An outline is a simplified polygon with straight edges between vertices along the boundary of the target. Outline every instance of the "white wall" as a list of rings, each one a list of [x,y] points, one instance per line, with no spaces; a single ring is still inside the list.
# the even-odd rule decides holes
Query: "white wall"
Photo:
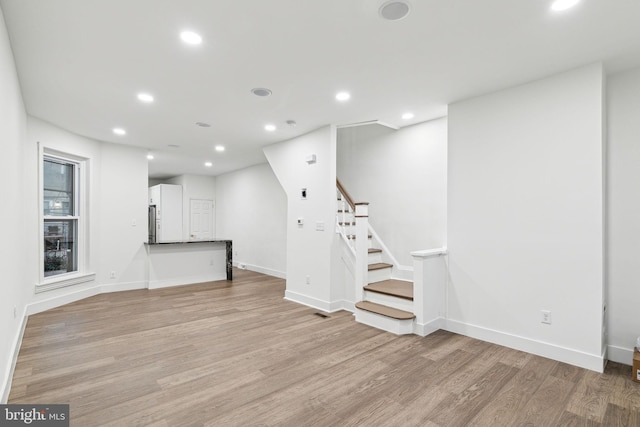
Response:
[[[23,322],[24,311],[29,297],[29,290],[25,285],[26,255],[32,242],[27,241],[24,236],[25,226],[24,216],[26,208],[24,204],[23,153],[23,145],[26,138],[26,116],[14,62],[4,20],[4,16],[0,8],[0,136],[3,164],[0,170],[0,180],[4,185],[2,196],[5,208],[0,209],[0,222],[3,226],[3,240],[4,244],[0,245],[0,268],[2,272],[2,284],[0,288],[0,402],[5,403],[8,395],[7,385],[11,370],[12,362]],[[16,313],[14,318],[14,306]]]
[[[286,251],[287,197],[269,165],[265,163],[217,176],[216,181],[216,201],[217,205],[216,222],[216,229],[220,238],[231,239],[233,243],[234,265],[243,264],[249,269],[282,278],[286,277]]]
[[[603,73],[601,65],[597,64],[560,74],[549,78],[451,105],[449,111],[448,194],[448,239],[450,271],[448,290],[448,327],[455,331],[596,370],[602,370],[603,246]],[[551,310],[552,325],[541,324],[541,309]]]
[[[608,307],[609,359],[630,365],[632,361],[633,348],[640,333],[639,309],[640,303],[640,135],[640,69],[635,69],[609,77],[607,86],[608,104],[608,164],[607,237],[608,269],[607,279],[608,289]]]
[[[39,220],[37,200],[38,189],[37,170],[38,160],[37,143],[62,152],[88,158],[89,176],[89,269],[96,273],[96,281],[37,294],[32,298],[33,312],[73,300],[75,295],[86,296],[86,289],[105,286],[120,290],[145,287],[146,268],[144,243],[148,237],[147,219],[147,162],[145,150],[122,145],[100,142],[74,134],[36,118],[28,117],[27,138],[24,167],[29,171],[25,191],[30,194],[27,218],[28,223],[27,234],[31,243],[28,260],[30,266],[27,284],[32,290],[39,277]],[[117,275],[115,279],[109,278],[112,271]]]
[[[161,181],[164,183],[182,185],[183,203],[183,237],[184,241],[193,240],[190,235],[190,208],[192,199],[197,199],[210,200],[214,201],[213,222],[213,236],[218,237],[216,232],[215,225],[216,208],[215,204],[216,196],[216,178],[212,176],[196,175],[187,174]]]
[[[337,176],[354,199],[359,202],[369,202],[369,222],[401,265],[412,267],[411,251],[436,248],[446,246],[446,205],[447,119],[443,118],[395,130],[378,125],[360,126],[340,129],[338,133],[337,154]]]
[[[269,146],[264,149],[267,159],[287,196],[287,215],[286,298],[328,311],[343,307],[343,295],[332,295],[332,248],[333,240],[338,236],[334,233],[336,208],[336,132],[334,126],[328,126],[296,138]],[[317,154],[317,163],[307,164],[305,160],[310,154]],[[301,188],[307,188],[307,200],[301,200]],[[317,222],[324,223],[324,231],[316,231]],[[297,218],[303,218],[304,226],[297,226]]]

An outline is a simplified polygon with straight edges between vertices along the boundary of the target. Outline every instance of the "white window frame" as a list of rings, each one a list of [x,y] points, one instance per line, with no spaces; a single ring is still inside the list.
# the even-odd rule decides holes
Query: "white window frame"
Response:
[[[39,200],[38,204],[39,210],[39,279],[35,291],[37,293],[74,285],[95,281],[95,272],[90,272],[89,253],[89,198],[89,176],[88,172],[90,159],[58,151],[38,144],[39,176]],[[77,271],[44,277],[44,223],[46,219],[56,219],[60,220],[71,219],[77,219],[76,241],[77,261]],[[74,216],[44,216],[44,163],[45,159],[51,159],[74,165]]]

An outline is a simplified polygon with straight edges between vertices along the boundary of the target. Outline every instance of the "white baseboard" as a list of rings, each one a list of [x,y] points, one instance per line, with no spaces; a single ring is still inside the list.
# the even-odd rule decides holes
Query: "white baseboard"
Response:
[[[83,299],[100,294],[102,287],[101,285],[95,285],[90,287],[79,290],[66,292],[65,293],[48,298],[33,302],[27,305],[26,310],[27,316],[39,313],[48,310]]]
[[[148,289],[158,289],[168,287],[188,285],[207,282],[213,281],[217,281],[226,280],[226,272],[224,273],[220,273],[209,275],[203,275],[183,277],[161,280],[150,280],[148,283]]]
[[[633,354],[634,350],[631,348],[626,348],[615,346],[609,345],[607,346],[608,360],[615,362],[620,363],[631,366],[633,362]]]
[[[339,311],[344,309],[344,301],[331,302],[320,300],[316,298],[305,295],[288,290],[286,290],[284,299],[293,302],[301,304],[316,309],[329,313]]]
[[[420,336],[424,337],[444,328],[444,318],[437,318],[422,324],[416,322],[414,325],[414,333]]]
[[[233,262],[234,266],[238,267],[240,264],[244,266],[245,269],[263,274],[284,279],[286,279],[286,272],[284,272],[264,267],[249,264],[241,262]]]
[[[101,293],[106,293],[126,291],[132,290],[147,289],[147,284],[143,280],[138,282],[130,282],[111,284],[101,284]]]
[[[351,301],[343,300],[341,303],[342,310],[348,311],[352,313],[355,313],[355,303]]]
[[[15,369],[19,352],[26,326],[28,317],[26,313],[26,307],[21,318],[22,319],[16,335],[12,343],[9,362],[5,370],[5,380],[3,384],[0,384],[0,404],[5,404],[8,402],[13,376]]]
[[[445,330],[500,345],[559,361],[594,371],[602,373],[604,370],[605,361],[604,354],[596,355],[585,353],[580,351],[542,342],[519,336],[508,334],[503,332],[451,320],[445,320]]]

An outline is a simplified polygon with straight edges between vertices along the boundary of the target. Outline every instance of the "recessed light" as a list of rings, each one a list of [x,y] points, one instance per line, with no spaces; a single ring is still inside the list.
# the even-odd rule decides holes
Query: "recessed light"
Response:
[[[140,102],[150,103],[154,101],[154,97],[151,95],[147,93],[139,93],[137,96],[138,100],[142,101]]]
[[[195,124],[200,127],[205,127],[207,128],[212,126],[208,123],[204,122],[196,122]]]
[[[269,89],[265,88],[254,88],[250,91],[255,95],[261,97],[267,97],[271,95],[272,93],[273,92]]]
[[[198,45],[202,43],[202,37],[198,34],[194,32],[190,31],[183,31],[180,35],[181,38],[185,43],[193,45]]]
[[[120,128],[114,128],[113,131],[114,134],[121,136],[126,135],[126,131],[124,129]]]
[[[276,126],[272,124],[268,124],[266,125],[265,125],[264,129],[271,132],[276,130]]]
[[[205,162],[204,166],[205,165],[207,167],[212,167],[213,163],[211,162]]]
[[[555,0],[550,8],[555,11],[563,11],[571,8],[575,6],[579,3],[580,0]]]
[[[393,21],[402,19],[407,16],[410,10],[410,4],[405,1],[389,0],[391,1],[387,1],[380,6],[379,11],[380,16],[384,19]]]
[[[339,101],[346,101],[350,99],[351,95],[347,92],[340,92],[336,94],[336,99]]]
[[[410,119],[414,118],[414,114],[410,112],[409,112],[402,114],[402,119],[406,120],[410,120]]]
[[[148,153],[146,157],[148,160],[152,160],[154,159],[154,155],[150,153]]]
[[[168,147],[173,148],[179,148],[179,145],[175,144],[168,144]]]
[[[225,151],[225,147],[220,145],[218,145],[214,147],[217,152],[221,152]]]

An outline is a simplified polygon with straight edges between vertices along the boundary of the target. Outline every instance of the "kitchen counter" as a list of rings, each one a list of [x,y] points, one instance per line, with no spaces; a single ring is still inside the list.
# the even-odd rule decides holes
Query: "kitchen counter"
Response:
[[[210,240],[194,240],[173,242],[145,243],[149,255],[150,265],[148,281],[149,288],[153,288],[206,281],[224,279],[224,273],[226,269],[226,280],[232,281],[232,240],[226,239],[212,239]],[[225,244],[225,254],[219,253],[222,248],[215,249],[220,244]],[[224,265],[221,263],[224,258]]]

